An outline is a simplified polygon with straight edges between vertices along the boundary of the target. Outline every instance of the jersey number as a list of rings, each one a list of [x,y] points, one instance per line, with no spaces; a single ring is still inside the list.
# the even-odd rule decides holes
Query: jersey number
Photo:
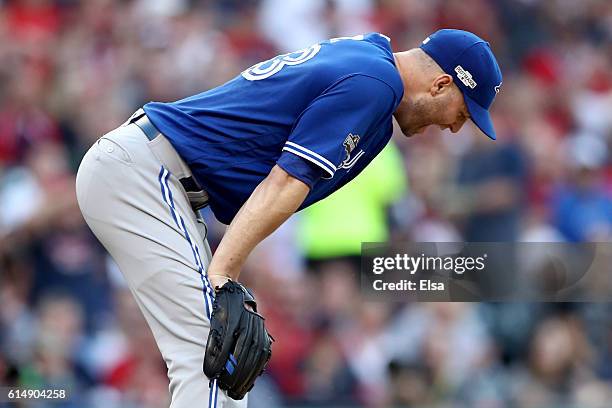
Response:
[[[315,44],[310,47],[290,53],[280,55],[266,61],[256,64],[244,71],[240,74],[247,80],[252,81],[262,80],[268,78],[277,73],[286,66],[299,65],[313,58],[321,49],[321,44]],[[353,37],[340,37],[329,40],[330,43],[334,43],[342,40],[363,40],[364,36],[362,35],[358,35]]]

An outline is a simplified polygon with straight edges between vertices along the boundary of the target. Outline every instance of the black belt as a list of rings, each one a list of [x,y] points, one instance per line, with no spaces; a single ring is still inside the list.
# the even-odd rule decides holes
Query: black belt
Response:
[[[208,204],[208,197],[205,191],[198,185],[193,176],[189,176],[178,179],[187,193],[191,204],[194,210],[198,210],[207,206]],[[134,123],[141,129],[146,136],[148,140],[152,141],[153,140],[162,134],[153,124],[148,118],[143,110],[140,115],[135,115],[130,119],[129,123]]]

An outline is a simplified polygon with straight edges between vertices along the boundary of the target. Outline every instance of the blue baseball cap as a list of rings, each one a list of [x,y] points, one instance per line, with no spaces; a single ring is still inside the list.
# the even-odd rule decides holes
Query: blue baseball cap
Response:
[[[502,84],[502,75],[498,64],[488,43],[474,34],[466,31],[453,29],[442,29],[432,34],[424,40],[420,47],[425,52],[441,67],[444,72],[452,76],[455,82],[463,94],[466,105],[472,120],[478,127],[482,131],[492,139],[496,140],[496,135],[488,109],[489,109]]]

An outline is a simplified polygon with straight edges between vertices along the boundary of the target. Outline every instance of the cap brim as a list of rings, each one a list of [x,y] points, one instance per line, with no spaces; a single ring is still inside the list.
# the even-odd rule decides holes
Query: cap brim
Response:
[[[490,139],[496,140],[496,135],[491,118],[488,111],[482,107],[468,96],[464,94],[464,99],[472,120],[481,131],[487,135]]]

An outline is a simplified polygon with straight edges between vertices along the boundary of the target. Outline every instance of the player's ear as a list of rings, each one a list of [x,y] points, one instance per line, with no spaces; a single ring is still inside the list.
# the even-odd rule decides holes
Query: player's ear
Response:
[[[435,96],[447,92],[451,89],[453,82],[453,77],[447,74],[439,74],[434,80],[431,87],[430,91],[432,96]]]

